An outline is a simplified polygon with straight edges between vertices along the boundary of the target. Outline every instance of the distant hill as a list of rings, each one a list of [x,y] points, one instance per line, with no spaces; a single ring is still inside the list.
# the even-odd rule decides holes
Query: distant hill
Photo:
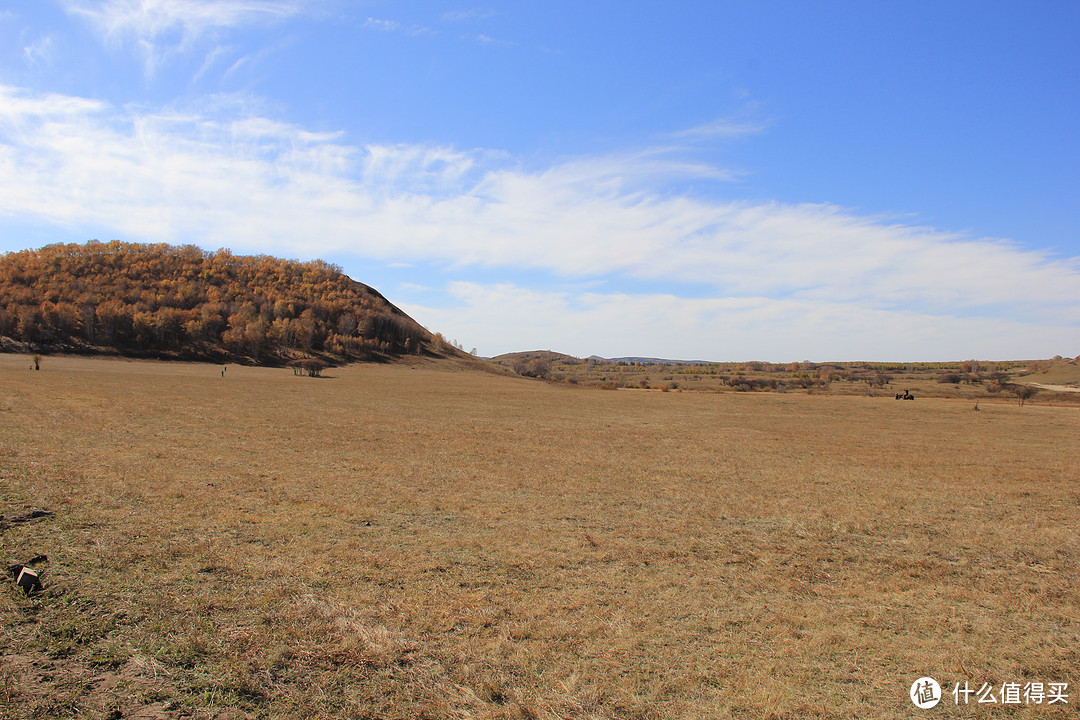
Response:
[[[565,366],[578,365],[584,365],[585,361],[569,355],[545,350],[530,351],[509,353],[490,358],[490,362],[502,367],[507,367],[522,376],[546,378],[554,364]]]
[[[273,364],[304,356],[318,356],[334,362],[451,350],[374,289],[344,275],[339,268],[322,261],[300,262],[265,256],[237,256],[226,250],[208,252],[196,247],[92,241],[84,245],[66,244],[0,255],[0,348],[41,352],[109,352],[158,357],[219,359],[226,358]]]
[[[628,364],[653,365],[708,365],[711,361],[693,360],[677,360],[647,357],[628,357],[606,358],[594,355],[584,359],[562,353],[546,350],[527,351],[507,353],[491,358],[491,361],[507,367],[516,368],[519,372],[524,365],[530,362],[534,364],[543,361],[567,366],[582,365],[588,363],[615,364],[621,363]]]
[[[670,365],[701,365],[713,363],[712,361],[698,360],[682,360],[646,357],[626,357],[604,358],[594,355],[588,359],[605,362],[623,362],[643,364]]]
[[[574,364],[584,362],[580,359],[566,354],[545,350],[534,350],[519,352],[507,353],[490,358],[491,361],[503,364],[510,363],[517,360],[522,360],[543,359],[568,364]]]
[[[713,363],[712,361],[698,360],[678,360],[648,357],[627,357],[605,358],[594,354],[584,359],[562,353],[545,350],[534,350],[520,352],[506,353],[489,359],[499,363],[508,364],[518,360],[545,359],[550,361],[568,365],[581,364],[589,361],[603,363],[627,363],[669,365],[700,365]]]
[[[1059,356],[1051,360],[1029,361],[1023,381],[1052,385],[1075,387],[1080,387],[1080,357],[1072,358],[1063,358]]]

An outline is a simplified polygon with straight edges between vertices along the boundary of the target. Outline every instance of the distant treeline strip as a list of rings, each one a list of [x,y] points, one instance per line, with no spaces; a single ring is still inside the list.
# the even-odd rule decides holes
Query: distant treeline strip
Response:
[[[432,335],[370,287],[346,277],[339,268],[323,261],[299,262],[264,256],[236,256],[228,250],[205,251],[197,247],[92,241],[86,244],[57,245],[0,255],[0,335],[42,350],[86,350],[211,357],[227,355],[259,362],[281,362],[301,354],[316,353],[340,360],[367,359],[380,355],[420,354]]]

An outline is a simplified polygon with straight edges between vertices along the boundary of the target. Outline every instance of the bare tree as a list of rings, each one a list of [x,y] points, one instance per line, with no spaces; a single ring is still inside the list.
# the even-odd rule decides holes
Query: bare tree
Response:
[[[1038,393],[1039,389],[1030,385],[1014,383],[1006,385],[1006,389],[1018,399],[1018,405],[1022,407],[1026,401]]]

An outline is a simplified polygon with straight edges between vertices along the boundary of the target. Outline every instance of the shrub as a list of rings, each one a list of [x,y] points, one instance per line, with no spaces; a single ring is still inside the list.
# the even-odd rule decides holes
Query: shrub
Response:
[[[523,357],[519,357],[514,360],[512,368],[517,374],[527,377],[545,378],[549,376],[552,367],[549,359],[540,357],[529,359]]]
[[[295,360],[288,364],[292,367],[295,375],[306,375],[310,377],[319,377],[322,371],[330,366],[326,361],[316,358],[303,358],[305,359]]]

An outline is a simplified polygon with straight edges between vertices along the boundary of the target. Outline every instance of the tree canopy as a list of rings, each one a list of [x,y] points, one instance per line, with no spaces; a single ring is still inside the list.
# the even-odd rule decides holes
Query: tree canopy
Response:
[[[276,363],[309,353],[343,361],[422,352],[432,339],[430,333],[370,287],[346,277],[338,267],[319,260],[304,262],[264,256],[239,256],[226,249],[211,252],[192,246],[92,241],[86,244],[60,244],[0,255],[0,335],[38,350],[60,351],[120,352],[162,356],[247,359],[259,363]]]

